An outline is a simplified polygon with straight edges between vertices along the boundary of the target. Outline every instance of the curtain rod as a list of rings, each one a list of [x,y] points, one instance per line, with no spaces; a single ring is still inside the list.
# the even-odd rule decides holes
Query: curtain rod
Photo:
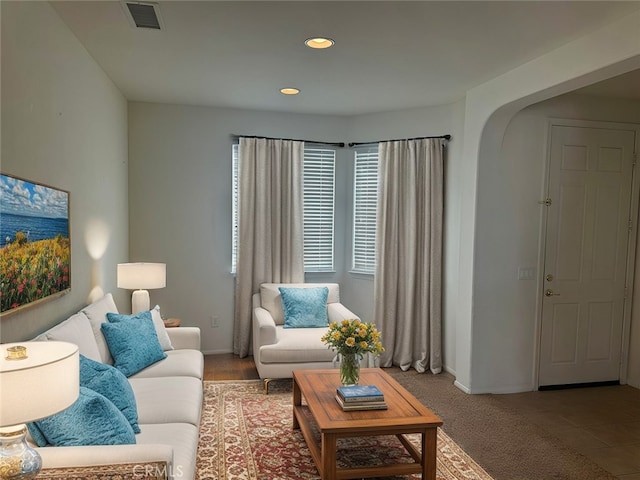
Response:
[[[279,138],[258,136],[244,135],[237,135],[235,134],[231,136],[234,138],[238,138],[242,137],[247,138],[262,138],[272,140],[278,140],[295,141],[321,145],[326,145],[338,147],[345,147],[345,143],[341,142],[329,142],[306,140],[295,139],[283,138]]]
[[[408,140],[416,140],[436,138],[441,138],[448,141],[453,137],[448,134],[446,135],[436,136],[432,136],[418,137],[401,139],[385,140],[370,142],[353,142],[348,144],[349,147],[378,144],[378,143],[383,142],[401,141]]]

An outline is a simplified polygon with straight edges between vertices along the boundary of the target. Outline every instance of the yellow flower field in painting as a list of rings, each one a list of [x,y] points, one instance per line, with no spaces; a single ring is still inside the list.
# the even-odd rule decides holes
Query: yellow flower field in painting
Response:
[[[70,239],[59,235],[54,238],[29,242],[23,232],[17,232],[15,240],[0,249],[0,271],[2,275],[0,282],[0,295],[1,313],[24,305],[70,288]]]

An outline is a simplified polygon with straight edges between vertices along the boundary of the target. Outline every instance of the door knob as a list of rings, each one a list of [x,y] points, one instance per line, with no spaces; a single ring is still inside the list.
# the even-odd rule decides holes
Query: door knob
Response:
[[[560,296],[560,294],[558,293],[554,293],[551,289],[547,289],[544,294],[548,297],[553,296]]]

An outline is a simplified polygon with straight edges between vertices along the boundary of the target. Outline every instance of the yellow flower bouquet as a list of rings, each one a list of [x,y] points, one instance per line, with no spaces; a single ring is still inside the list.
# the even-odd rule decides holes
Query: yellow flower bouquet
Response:
[[[379,354],[383,352],[384,348],[381,341],[381,335],[374,323],[367,323],[363,322],[358,319],[346,319],[339,322],[332,322],[329,326],[329,331],[320,339],[331,349],[340,355],[340,370],[342,383],[346,385],[357,384],[359,380],[359,362],[362,356],[366,353]]]

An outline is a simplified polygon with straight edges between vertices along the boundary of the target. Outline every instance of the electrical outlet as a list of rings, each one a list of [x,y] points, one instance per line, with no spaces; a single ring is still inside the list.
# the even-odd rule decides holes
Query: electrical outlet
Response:
[[[211,327],[214,328],[220,327],[219,326],[219,316],[215,315],[211,316],[210,317],[211,323]]]

